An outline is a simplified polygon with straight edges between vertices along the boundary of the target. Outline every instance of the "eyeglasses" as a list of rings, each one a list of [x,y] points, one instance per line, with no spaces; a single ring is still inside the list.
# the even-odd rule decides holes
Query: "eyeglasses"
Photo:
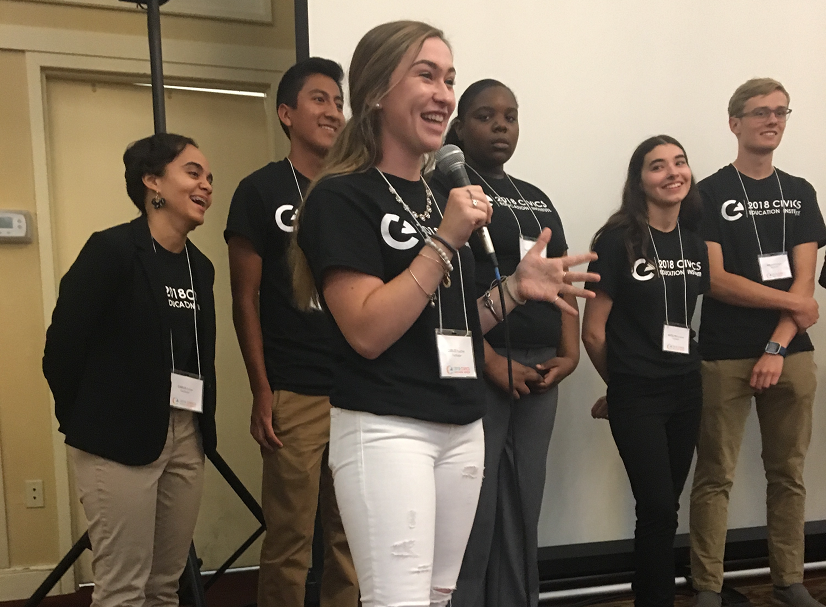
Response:
[[[741,113],[738,117],[742,118],[745,117],[751,117],[760,120],[767,120],[771,114],[774,114],[777,120],[782,122],[787,120],[793,110],[786,107],[780,107],[773,109],[766,107],[759,107],[749,112]]]

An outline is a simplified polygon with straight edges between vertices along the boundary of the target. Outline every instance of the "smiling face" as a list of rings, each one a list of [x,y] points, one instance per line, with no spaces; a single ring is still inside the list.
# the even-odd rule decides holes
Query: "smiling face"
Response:
[[[176,158],[166,166],[163,176],[145,175],[143,179],[148,191],[146,205],[148,211],[153,212],[151,201],[157,191],[166,200],[166,204],[157,212],[170,213],[192,227],[203,224],[205,212],[212,204],[212,174],[207,160],[199,149],[191,145],[187,145]]]
[[[513,94],[506,87],[494,85],[479,93],[469,106],[462,121],[456,124],[456,133],[461,143],[467,159],[471,165],[483,171],[496,173],[501,171],[503,165],[512,157],[517,144],[519,135],[518,106]]]
[[[344,123],[343,104],[342,95],[337,83],[331,78],[322,74],[311,74],[306,80],[296,99],[296,107],[292,108],[284,102],[278,109],[279,118],[288,129],[292,146],[298,145],[308,148],[318,155],[323,156],[328,152]]]
[[[779,146],[786,126],[786,120],[777,118],[773,111],[768,112],[768,116],[764,118],[756,117],[750,114],[757,108],[767,108],[771,110],[788,107],[788,99],[783,91],[777,90],[769,94],[752,97],[746,103],[743,109],[742,116],[729,118],[730,128],[737,138],[740,148],[752,153],[761,154],[770,153]]]
[[[648,204],[663,207],[671,207],[675,205],[679,205],[689,192],[692,175],[684,152],[679,146],[672,144],[663,144],[656,147],[646,154],[643,163],[640,180]]]
[[[440,146],[449,118],[455,107],[453,58],[450,49],[442,39],[434,37],[426,39],[417,54],[415,47],[408,50],[391,76],[389,91],[381,101],[381,139],[384,158],[413,158],[420,159],[423,154],[437,150]]]

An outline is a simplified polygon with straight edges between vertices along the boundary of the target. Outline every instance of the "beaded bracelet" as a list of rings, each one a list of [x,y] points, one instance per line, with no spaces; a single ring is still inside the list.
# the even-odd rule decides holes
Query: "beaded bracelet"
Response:
[[[441,259],[443,265],[444,275],[441,283],[448,289],[451,285],[450,271],[451,273],[453,271],[453,267],[445,251],[429,237],[425,240],[425,244],[429,246],[435,250]]]
[[[453,267],[444,249],[435,242],[429,237],[425,241],[426,245],[431,247],[437,252],[445,267],[446,271],[453,272]]]

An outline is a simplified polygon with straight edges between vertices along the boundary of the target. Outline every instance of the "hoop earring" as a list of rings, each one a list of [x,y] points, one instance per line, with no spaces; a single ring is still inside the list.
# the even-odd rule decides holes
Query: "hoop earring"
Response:
[[[162,208],[166,204],[166,200],[161,196],[159,191],[155,191],[155,196],[151,199],[151,203],[154,209],[158,210]]]

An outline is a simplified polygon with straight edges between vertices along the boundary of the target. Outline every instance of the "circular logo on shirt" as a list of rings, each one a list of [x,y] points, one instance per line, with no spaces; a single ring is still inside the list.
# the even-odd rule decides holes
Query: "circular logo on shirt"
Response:
[[[744,208],[743,204],[741,202],[732,199],[727,201],[722,204],[721,211],[722,217],[728,221],[734,221],[739,219],[743,216]]]
[[[644,258],[636,260],[632,268],[632,276],[635,280],[642,281],[647,281],[653,278],[655,274],[655,266]]]
[[[412,248],[418,241],[415,228],[406,221],[403,220],[397,215],[388,212],[382,219],[380,227],[381,234],[385,242],[391,247],[397,250],[406,250]]]
[[[286,204],[278,207],[275,213],[275,220],[278,227],[283,231],[288,233],[293,231],[293,224],[296,215],[295,208],[293,205]],[[288,218],[285,222],[285,217]]]

